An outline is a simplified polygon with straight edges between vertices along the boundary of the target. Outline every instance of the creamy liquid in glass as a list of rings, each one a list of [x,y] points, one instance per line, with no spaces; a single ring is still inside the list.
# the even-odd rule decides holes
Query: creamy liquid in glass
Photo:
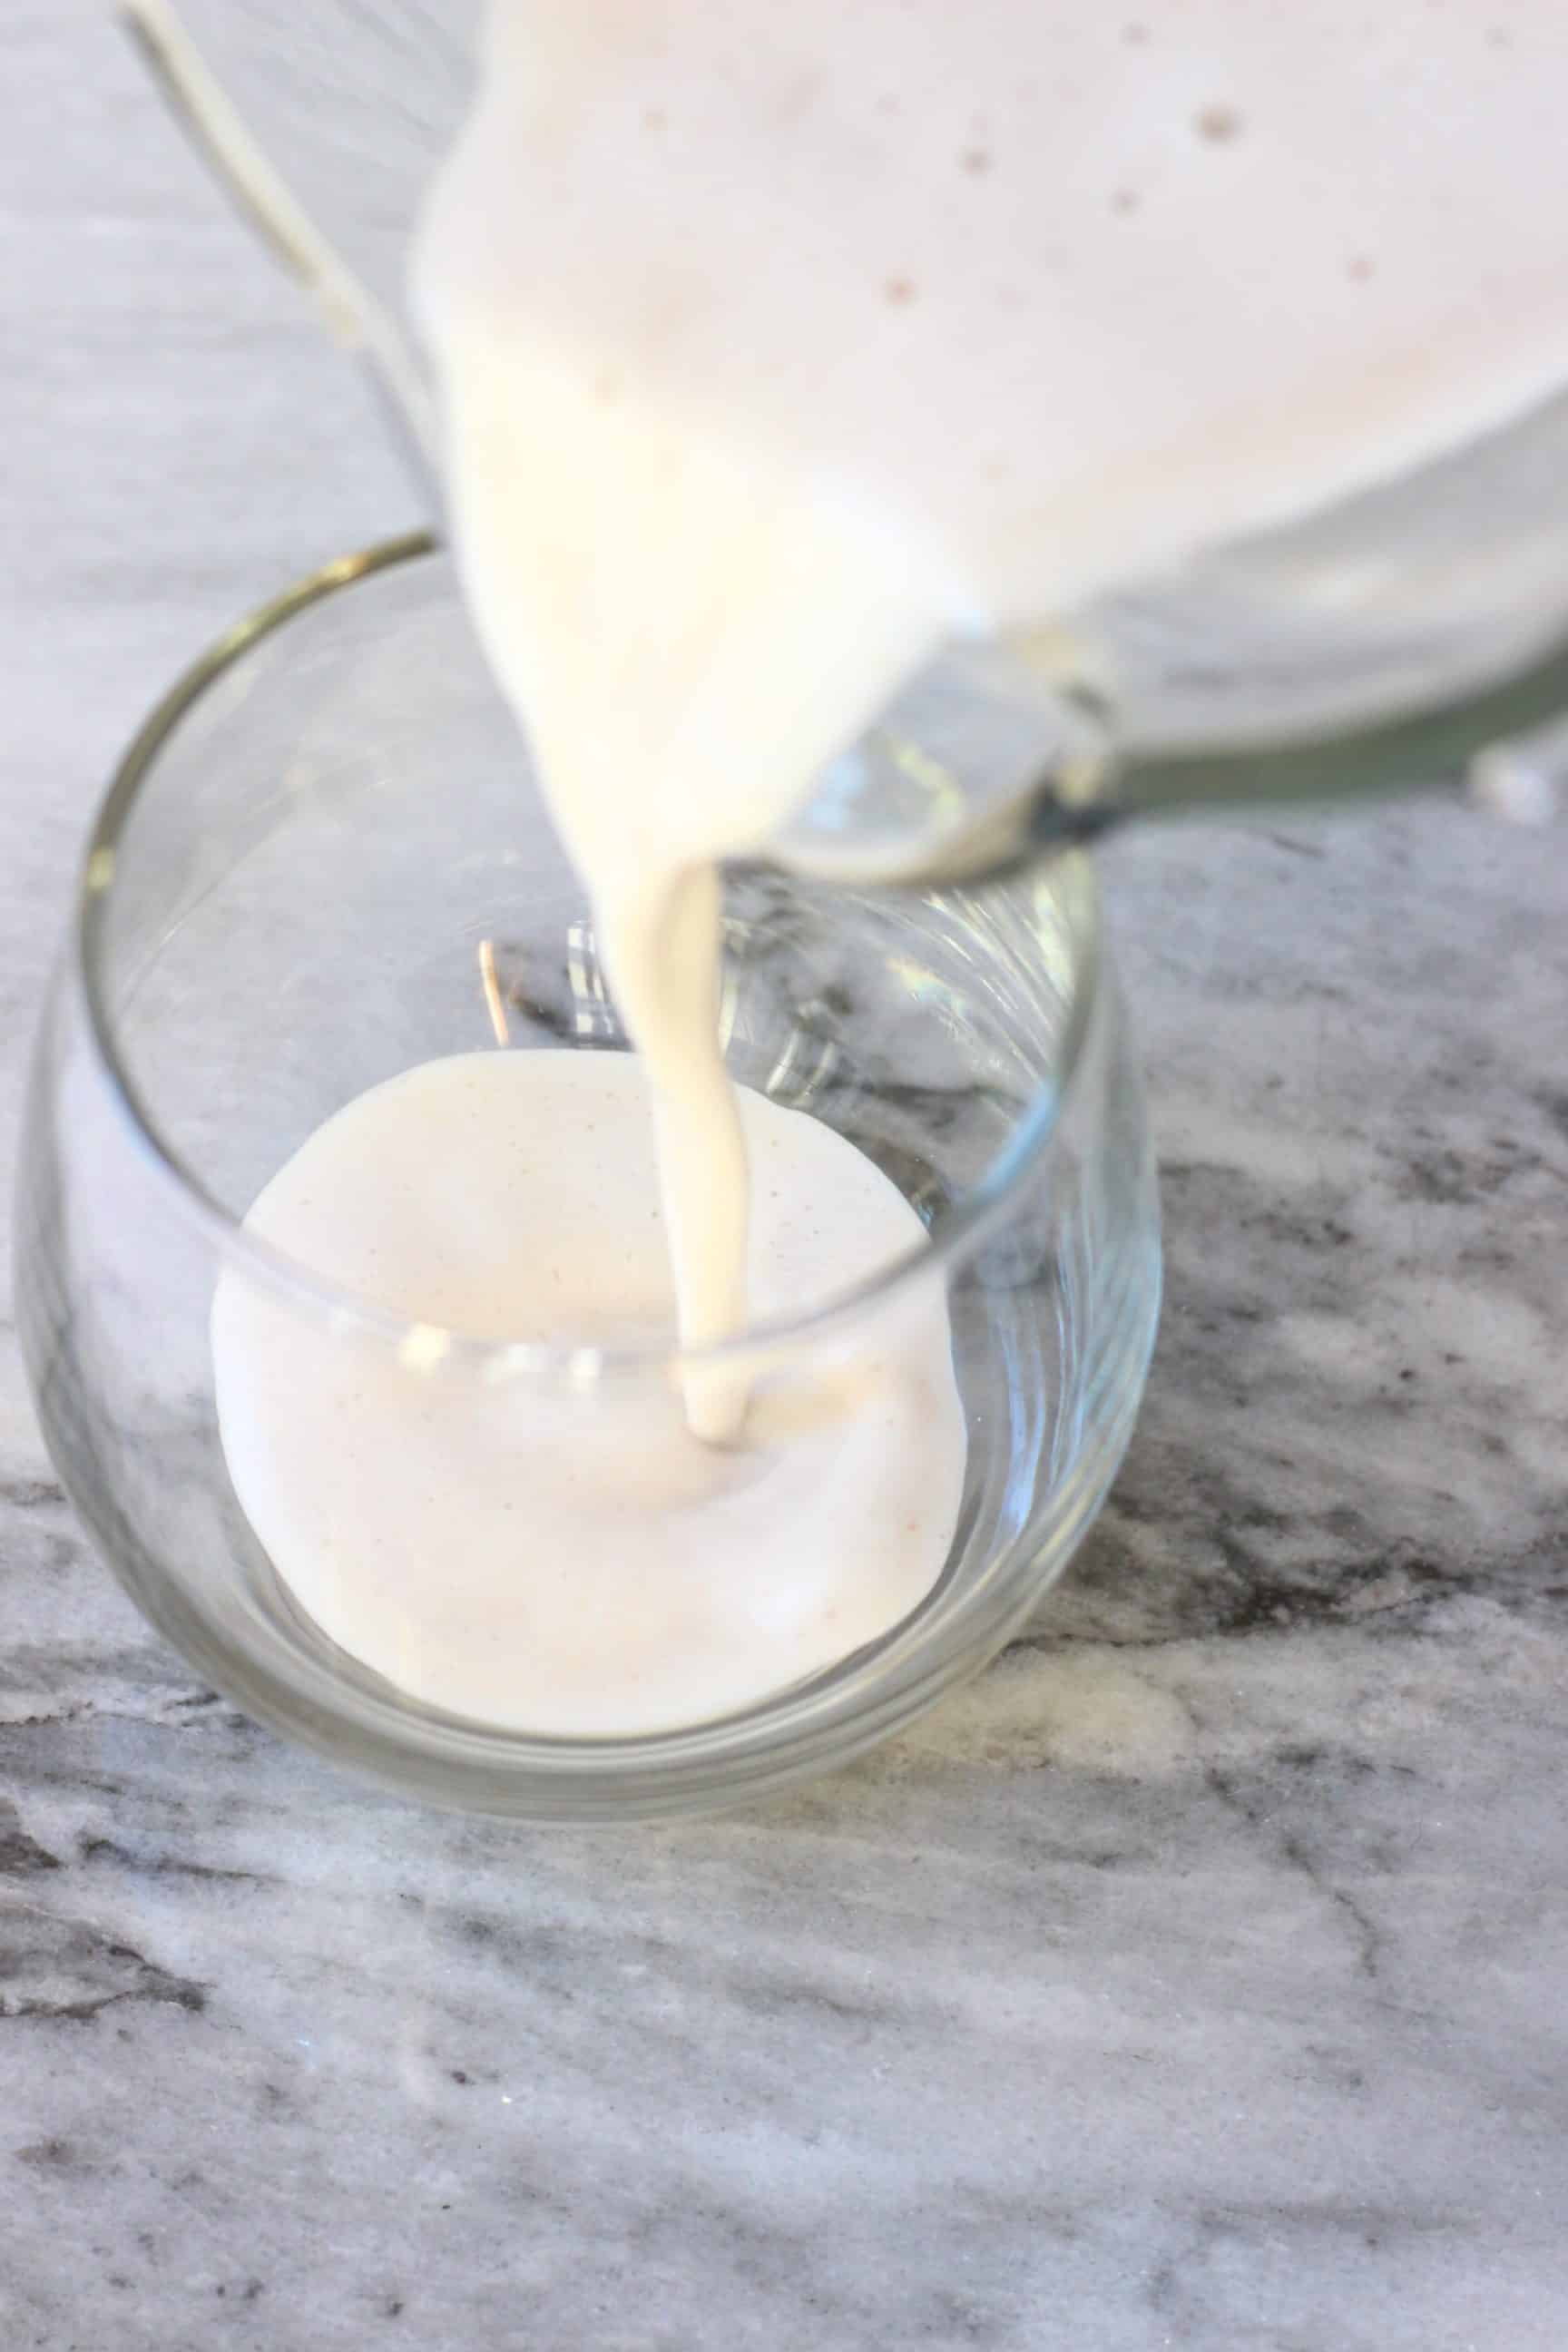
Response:
[[[1089,592],[1392,474],[1502,420],[1568,376],[1562,211],[1568,15],[1392,0],[1267,8],[1254,0],[1016,0],[581,1],[572,9],[498,0],[477,107],[437,186],[421,238],[417,287],[446,414],[447,480],[466,592],[495,671],[526,723],[563,835],[590,888],[606,971],[647,1075],[680,1335],[698,1346],[740,1328],[764,1273],[766,1219],[749,1245],[747,1155],[759,1115],[730,1088],[718,1046],[719,859],[765,845],[832,757],[951,633],[1046,622]],[[494,1714],[492,1652],[549,1561],[535,1544],[498,1601],[451,1626],[424,1663],[386,1665],[389,1601],[374,1578],[341,1580],[325,1622],[343,1644],[444,1703]],[[318,1614],[326,1605],[305,1567],[314,1454],[294,1459],[278,1428],[241,1431],[236,1377],[247,1347],[219,1314],[220,1410],[242,1496],[283,1574]],[[323,1223],[290,1228],[300,1255],[343,1281],[350,1198],[403,1153],[424,1166],[422,1073],[400,1082],[405,1121],[372,1149],[370,1097],[310,1142],[252,1212],[262,1230],[313,1153],[335,1191]],[[845,1597],[861,1591],[850,1479],[839,1524],[835,1453],[824,1500],[784,1474],[801,1517],[778,1573],[810,1581],[827,1546]],[[715,1480],[754,1443],[744,1388],[723,1375],[689,1381],[684,1404]],[[862,1177],[847,1145],[810,1162],[825,1221]],[[628,1541],[656,1556],[662,1508],[627,1470]],[[749,1568],[718,1509],[700,1520],[717,1586]],[[885,1202],[842,1280],[892,1255],[906,1232]],[[945,1537],[889,1582],[890,1622],[939,1571]],[[409,1297],[440,1287],[423,1226],[399,1242]],[[758,1634],[751,1668],[757,1691],[787,1682],[795,1661]],[[955,1400],[937,1415],[953,1508],[963,1442]],[[596,1147],[571,1142],[573,1181],[598,1184]],[[638,1620],[643,1663],[682,1636]],[[886,1459],[890,1494],[922,1446]],[[630,1700],[584,1698],[584,1724]],[[506,1144],[500,1095],[486,1155]],[[362,1490],[374,1484],[373,1413]]]
[[[583,1395],[534,1383],[500,1358],[478,1370],[443,1355],[434,1325],[507,1342],[667,1338],[672,1319],[668,1250],[658,1203],[645,1077],[631,1055],[585,1052],[487,1052],[426,1063],[353,1100],[318,1130],[262,1192],[247,1227],[415,1328],[404,1348],[327,1329],[267,1288],[231,1274],[221,1284],[213,1318],[217,1402],[226,1455],[245,1513],[300,1604],[339,1644],[415,1695],[454,1712],[548,1736],[614,1736],[671,1728],[742,1706],[826,1667],[888,1630],[924,1598],[946,1558],[960,1502],[965,1441],[940,1276],[879,1315],[850,1350],[815,1348],[805,1381],[784,1362],[757,1377],[742,1445],[715,1448],[691,1433],[675,1386],[643,1377]],[[868,1160],[824,1124],[745,1092],[737,1103],[753,1175],[748,1286],[760,1316],[799,1315],[920,1239],[917,1214]]]

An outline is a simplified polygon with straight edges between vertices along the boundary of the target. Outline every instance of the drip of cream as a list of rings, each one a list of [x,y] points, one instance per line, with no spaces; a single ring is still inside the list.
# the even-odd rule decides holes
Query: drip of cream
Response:
[[[612,404],[595,416],[587,452],[576,384],[543,353],[509,348],[496,364],[481,331],[450,359],[447,382],[453,513],[466,587],[494,670],[525,719],[560,832],[590,887],[602,955],[616,1002],[647,1075],[682,1344],[703,1349],[743,1326],[747,1187],[742,1132],[720,1045],[721,859],[763,847],[798,799],[802,782],[853,732],[868,698],[889,693],[930,642],[933,600],[908,588],[908,565],[869,521],[764,475],[723,447]],[[744,1392],[724,1376],[692,1375],[686,1394],[694,1426],[715,1441],[735,1435]],[[551,468],[514,463],[518,417],[547,445],[572,451],[552,493]]]

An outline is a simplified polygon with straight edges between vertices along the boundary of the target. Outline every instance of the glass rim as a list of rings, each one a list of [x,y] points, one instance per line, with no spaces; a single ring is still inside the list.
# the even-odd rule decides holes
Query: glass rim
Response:
[[[752,1360],[829,1337],[911,1285],[965,1255],[1005,1213],[1017,1189],[1046,1151],[1074,1097],[1101,989],[1102,936],[1099,894],[1089,862],[1081,851],[1064,852],[1061,862],[1078,869],[1087,920],[1074,956],[1068,1017],[1050,1087],[1039,1089],[986,1170],[951,1207],[941,1227],[807,1313],[761,1319],[722,1342],[694,1349],[669,1342],[605,1346],[562,1339],[515,1341],[397,1316],[337,1285],[254,1234],[209,1189],[162,1131],[125,1066],[104,989],[104,927],[122,841],[161,753],[204,697],[257,645],[314,605],[371,576],[447,552],[437,533],[419,529],[331,561],[256,606],[208,644],[152,708],[121,755],[93,819],[79,870],[69,943],[88,1036],[110,1098],[141,1154],[228,1265],[341,1328],[415,1353],[422,1370],[466,1368],[487,1376],[554,1381],[581,1391],[618,1376],[658,1371],[677,1381],[710,1368],[742,1366]]]

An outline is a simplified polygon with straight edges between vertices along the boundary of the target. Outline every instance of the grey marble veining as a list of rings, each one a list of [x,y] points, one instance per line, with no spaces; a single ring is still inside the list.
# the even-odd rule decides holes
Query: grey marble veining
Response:
[[[785,1804],[695,1828],[582,1835],[459,1822],[371,1797],[278,1746],[191,1682],[88,1555],[34,1435],[8,1324],[0,1337],[0,2338],[10,2352],[312,2352],[386,2343],[434,2352],[897,2352],[924,2345],[1013,2352],[1557,2352],[1568,2333],[1568,888],[1561,844],[1419,810],[1327,832],[1148,836],[1110,859],[1112,898],[1150,1064],[1166,1168],[1170,1300],[1142,1427],[1103,1523],[1026,1643],[889,1750]],[[110,31],[84,9],[15,0],[0,32],[0,385],[7,529],[5,749],[0,770],[0,1136],[15,1139],[22,1052],[81,825],[114,746],[171,670],[255,593],[409,519],[408,498],[344,376],[206,194]]]

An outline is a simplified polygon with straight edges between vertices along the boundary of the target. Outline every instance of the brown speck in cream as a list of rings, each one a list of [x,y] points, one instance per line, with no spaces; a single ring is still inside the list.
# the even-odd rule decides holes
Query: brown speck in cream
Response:
[[[1123,187],[1113,192],[1110,200],[1110,209],[1116,215],[1125,216],[1131,215],[1140,209],[1142,198],[1136,190]]]
[[[975,176],[983,175],[992,170],[994,158],[985,148],[973,147],[964,151],[960,159],[962,167],[966,173]]]
[[[1195,118],[1194,126],[1200,137],[1210,143],[1223,144],[1232,142],[1240,135],[1243,126],[1243,119],[1237,108],[1223,104],[1213,104],[1203,109]]]
[[[907,306],[915,299],[917,290],[912,281],[904,277],[897,277],[887,279],[884,289],[886,299],[891,304],[897,306]]]

